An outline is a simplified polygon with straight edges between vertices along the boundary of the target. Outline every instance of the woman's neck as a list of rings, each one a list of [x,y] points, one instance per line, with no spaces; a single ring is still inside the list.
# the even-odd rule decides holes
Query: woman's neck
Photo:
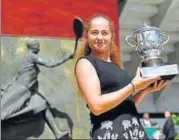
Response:
[[[91,55],[99,59],[103,59],[102,60],[110,62],[111,61],[110,58],[110,54],[108,53],[102,53],[96,52],[92,52]]]

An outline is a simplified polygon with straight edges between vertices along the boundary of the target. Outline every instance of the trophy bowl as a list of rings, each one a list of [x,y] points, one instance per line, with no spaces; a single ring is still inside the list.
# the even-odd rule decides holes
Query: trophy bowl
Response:
[[[144,24],[137,29],[133,34],[128,35],[125,37],[125,41],[128,45],[133,47],[137,53],[142,59],[141,66],[141,73],[143,78],[152,76],[157,75],[161,76],[162,79],[170,80],[178,74],[178,68],[177,64],[165,64],[161,58],[160,56],[162,52],[163,51],[164,51],[163,45],[167,43],[169,40],[169,36],[165,33],[160,31],[160,29],[156,27],[147,25],[145,22]]]

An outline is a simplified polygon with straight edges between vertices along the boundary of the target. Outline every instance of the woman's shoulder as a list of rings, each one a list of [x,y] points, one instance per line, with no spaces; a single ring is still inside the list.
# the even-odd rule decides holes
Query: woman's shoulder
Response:
[[[80,67],[85,67],[83,68],[88,69],[90,67],[96,67],[96,63],[92,57],[90,56],[83,56],[79,58],[78,58],[75,65],[75,70],[77,66]]]
[[[77,62],[82,59],[86,59],[90,61],[94,60],[92,59],[94,58],[89,55],[85,56],[82,56],[77,59]]]
[[[92,58],[89,54],[88,56],[83,56],[77,59],[76,64],[80,61],[80,63],[84,63],[88,62],[87,63],[89,62],[93,64],[94,66],[95,64],[96,66],[95,61],[93,58],[93,56]],[[81,62],[81,61],[82,61],[83,62]]]

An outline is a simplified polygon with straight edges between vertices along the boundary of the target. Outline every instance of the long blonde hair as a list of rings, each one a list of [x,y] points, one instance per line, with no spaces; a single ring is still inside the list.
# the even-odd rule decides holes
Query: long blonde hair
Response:
[[[100,17],[105,19],[109,21],[109,25],[112,33],[113,39],[111,46],[110,58],[111,60],[112,61],[118,65],[120,65],[120,58],[119,47],[116,47],[118,46],[114,43],[115,35],[114,37],[115,32],[114,27],[112,20],[108,17],[102,14],[96,14],[94,15],[89,18],[88,19],[84,27],[84,30],[82,39],[82,43],[79,49],[76,53],[74,58],[75,62],[76,65],[76,63],[80,57],[90,55],[91,51],[91,48],[90,48],[86,38],[88,32],[90,27],[91,21],[96,18],[100,18]],[[75,83],[77,91],[76,91],[82,98],[82,94],[80,90],[76,81],[75,73],[74,75]],[[75,67],[74,68],[75,70]]]

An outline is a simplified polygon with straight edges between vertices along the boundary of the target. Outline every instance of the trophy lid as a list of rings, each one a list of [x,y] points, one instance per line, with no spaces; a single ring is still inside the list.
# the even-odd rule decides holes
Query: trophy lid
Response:
[[[150,30],[156,30],[160,31],[160,29],[154,26],[149,26],[145,21],[143,25],[142,25],[138,28],[137,28],[135,32],[140,32]]]

